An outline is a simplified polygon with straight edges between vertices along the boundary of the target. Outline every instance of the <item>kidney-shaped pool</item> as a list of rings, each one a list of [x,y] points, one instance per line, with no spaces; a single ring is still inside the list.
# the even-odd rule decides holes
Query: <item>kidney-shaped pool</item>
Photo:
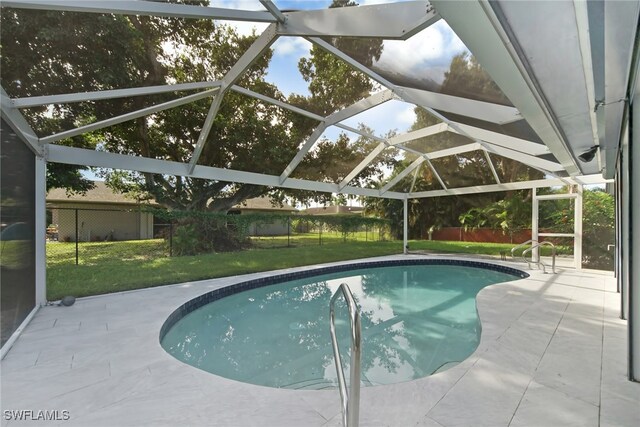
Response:
[[[335,387],[337,382],[329,329],[329,300],[342,282],[348,284],[361,311],[362,337],[361,379],[363,386],[397,383],[427,376],[454,366],[472,354],[479,344],[481,328],[475,304],[477,292],[486,286],[528,276],[521,271],[485,263],[461,261],[453,263],[415,263],[411,265],[369,266],[355,265],[356,269],[310,276],[282,282],[288,276],[278,276],[274,280],[282,283],[271,284],[263,279],[206,294],[178,309],[167,321],[161,333],[161,344],[165,350],[181,361],[220,376],[249,383],[273,387],[299,389],[319,389]],[[348,377],[349,327],[346,305],[341,301],[337,303],[336,328],[345,368]]]

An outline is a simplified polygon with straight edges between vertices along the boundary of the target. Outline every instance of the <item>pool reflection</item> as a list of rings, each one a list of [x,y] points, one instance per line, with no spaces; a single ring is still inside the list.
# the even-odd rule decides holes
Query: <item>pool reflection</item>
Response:
[[[423,377],[454,365],[469,356],[476,349],[480,335],[480,326],[475,307],[475,296],[480,289],[490,284],[515,279],[507,274],[470,267],[424,266],[376,268],[321,276],[269,286],[233,295],[211,303],[189,314],[175,324],[165,337],[162,344],[167,351],[184,362],[221,376],[255,384],[279,387],[316,389],[337,386],[329,330],[329,300],[341,282],[349,285],[361,310],[363,344],[362,363],[362,380],[364,385],[389,384]],[[349,327],[346,306],[340,301],[336,308],[336,329],[345,368],[349,365]]]

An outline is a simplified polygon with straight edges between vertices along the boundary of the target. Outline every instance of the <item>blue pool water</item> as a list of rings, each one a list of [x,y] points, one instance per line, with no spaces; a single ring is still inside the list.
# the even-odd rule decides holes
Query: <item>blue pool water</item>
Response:
[[[363,269],[320,275],[258,288],[234,294],[209,303],[185,315],[166,332],[161,342],[164,349],[181,361],[220,376],[249,383],[280,388],[315,389],[336,387],[336,377],[329,328],[329,300],[341,283],[349,284],[361,311],[362,335],[362,382],[364,386],[402,382],[427,376],[453,366],[471,355],[479,343],[481,328],[476,309],[475,299],[479,290],[491,284],[513,280],[519,276],[481,268],[452,265],[414,265]],[[349,327],[346,307],[341,301],[337,303],[336,328],[345,367],[349,364]]]

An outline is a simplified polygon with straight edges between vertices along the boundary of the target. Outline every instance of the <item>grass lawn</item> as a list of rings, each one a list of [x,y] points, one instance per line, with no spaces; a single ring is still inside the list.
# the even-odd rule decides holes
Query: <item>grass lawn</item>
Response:
[[[458,253],[473,254],[492,255],[499,256],[501,251],[506,251],[510,257],[510,250],[517,244],[505,243],[462,242],[458,241],[409,241],[409,247],[411,251],[415,250],[420,251],[422,250],[431,252],[442,253]],[[560,246],[556,248],[558,254],[572,254],[574,249]],[[548,245],[541,248],[541,255],[546,256],[551,256],[551,249]],[[522,251],[517,251],[519,256]],[[521,248],[524,250],[530,246]]]
[[[237,275],[299,266],[401,253],[402,243],[397,241],[332,243],[322,245],[272,249],[256,249],[239,252],[177,257],[147,257],[148,252],[137,253],[133,248],[153,250],[153,241],[145,241],[147,245],[136,242],[112,242],[102,243],[101,251],[95,251],[91,263],[82,261],[79,265],[75,265],[75,244],[52,243],[47,246],[48,257],[47,274],[47,300],[57,300],[66,295],[73,295],[78,297],[178,283],[188,281]],[[120,252],[118,247],[128,243],[134,243],[127,250]],[[110,251],[104,245],[109,243],[113,245]]]
[[[66,295],[73,295],[78,297],[122,291],[204,279],[230,276],[300,266],[402,253],[401,241],[343,241],[341,236],[323,236],[323,246],[316,243],[292,240],[293,246],[268,249],[264,241],[254,249],[240,252],[208,254],[194,256],[168,257],[167,245],[162,239],[137,241],[81,243],[79,247],[79,265],[75,265],[75,243],[47,243],[47,299],[56,300]],[[410,250],[438,253],[454,253],[500,255],[500,251],[510,251],[514,244],[431,241],[409,241]],[[283,240],[279,237],[272,240]]]

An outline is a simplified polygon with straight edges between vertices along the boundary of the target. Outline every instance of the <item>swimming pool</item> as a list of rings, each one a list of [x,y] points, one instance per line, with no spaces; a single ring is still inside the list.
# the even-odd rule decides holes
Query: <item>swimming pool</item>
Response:
[[[479,290],[489,285],[528,276],[521,271],[485,263],[466,261],[447,263],[424,260],[418,263],[359,264],[343,271],[304,272],[296,277],[283,276],[240,284],[206,294],[180,307],[167,321],[161,331],[161,344],[165,350],[181,361],[220,376],[249,383],[272,387],[298,389],[320,389],[336,387],[336,376],[329,332],[329,299],[341,283],[348,283],[361,310],[362,336],[362,386],[397,383],[427,376],[453,366],[471,355],[479,343],[481,328],[475,305],[475,298]],[[336,329],[348,377],[349,324],[345,305],[338,304]]]

